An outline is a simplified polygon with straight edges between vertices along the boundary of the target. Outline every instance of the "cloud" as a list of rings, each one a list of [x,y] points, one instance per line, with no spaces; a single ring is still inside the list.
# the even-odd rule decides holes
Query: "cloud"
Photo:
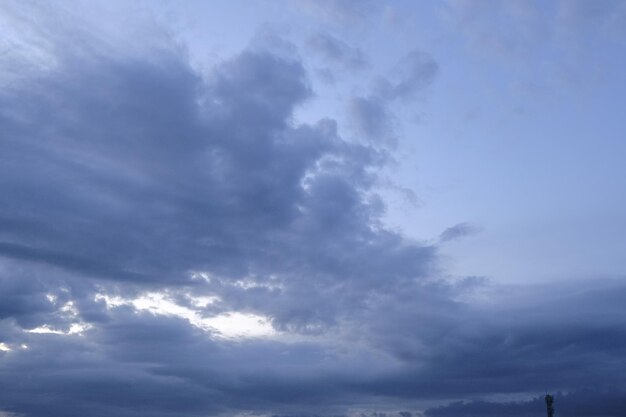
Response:
[[[459,239],[468,236],[474,235],[481,232],[481,228],[477,226],[467,222],[463,222],[447,228],[440,234],[439,238],[441,242],[445,242]]]
[[[357,135],[375,143],[395,145],[395,135],[393,131],[392,117],[386,101],[376,97],[352,97],[349,101],[347,107],[347,115],[352,127]]]
[[[541,12],[540,3],[531,1],[519,2],[495,1],[488,3],[479,3],[462,0],[451,0],[442,3],[442,16],[455,32],[463,34],[463,39],[479,51],[502,59],[513,60],[517,63],[519,59],[527,59],[538,50],[546,47],[552,37],[553,26],[545,16],[549,13]]]
[[[0,95],[0,123],[4,135],[0,147],[0,193],[12,197],[0,210],[0,239],[3,342],[11,349],[2,353],[3,379],[13,384],[0,398],[5,410],[31,416],[80,415],[202,415],[239,410],[277,410],[336,395],[328,380],[349,378],[342,366],[355,367],[363,358],[345,361],[335,354],[334,343],[324,342],[310,346],[296,338],[331,333],[357,309],[366,309],[372,298],[426,278],[436,266],[436,249],[382,228],[383,204],[372,191],[377,169],[385,164],[386,154],[368,146],[350,143],[339,137],[335,120],[324,119],[314,124],[296,124],[292,111],[312,94],[301,63],[257,49],[246,50],[202,74],[192,68],[184,51],[173,43],[148,43],[128,53],[121,47],[85,33],[80,51],[60,47],[72,41],[41,20],[41,36],[49,36],[54,66],[33,65],[5,84]],[[233,345],[192,324],[184,317],[141,310],[132,304],[108,305],[105,296],[133,299],[155,292],[181,305],[193,296],[211,296],[219,300],[205,307],[193,306],[193,313],[209,320],[234,311],[264,317],[287,339]],[[83,322],[84,330],[68,332]]]
[[[428,54],[414,48],[396,64],[388,77],[378,77],[370,95],[362,96],[352,96],[347,103],[347,116],[356,135],[367,140],[371,143],[380,146],[393,148],[397,143],[397,127],[393,117],[394,111],[394,105],[401,103],[405,105],[417,98],[419,94],[432,83],[439,71],[439,67],[435,60]]]
[[[72,20],[50,26],[53,16],[34,26],[31,35],[48,41],[51,60],[44,65],[24,49],[19,76],[3,78],[0,93],[0,195],[8,196],[0,207],[0,376],[2,411],[28,417],[120,416],[345,415],[394,409],[420,411],[428,404],[500,394],[531,393],[546,386],[571,392],[589,386],[622,389],[624,332],[623,300],[626,290],[621,282],[572,283],[561,287],[516,288],[458,284],[443,279],[437,246],[408,238],[384,226],[384,204],[374,189],[390,155],[376,146],[344,140],[334,119],[299,124],[293,112],[314,95],[300,61],[251,47],[202,72],[193,68],[185,50],[170,39],[137,39],[131,51],[99,33],[83,33],[78,50],[64,29]],[[272,331],[228,339],[209,323],[241,316],[259,318]],[[429,77],[409,75],[394,79],[380,105],[415,98]],[[412,92],[406,96],[398,91],[401,84]]]
[[[566,394],[558,393],[555,397],[556,412],[563,415],[578,417],[589,416],[615,416],[622,415],[626,410],[626,404],[623,399],[624,393],[616,390],[597,390],[589,388],[580,391],[576,391]],[[499,416],[504,415],[518,417],[529,417],[537,415],[546,408],[544,398],[540,396],[526,401],[498,402],[487,401],[455,402],[444,406],[427,409],[425,415],[429,417],[450,417],[474,415],[487,416]]]
[[[581,33],[588,35],[589,32],[605,31],[612,32],[618,35],[623,33],[623,26],[626,21],[626,7],[622,2],[610,0],[601,2],[592,2],[580,0],[572,1],[560,1],[558,5],[557,20],[560,25],[562,30]]]
[[[300,0],[295,3],[300,10],[324,21],[341,25],[348,24],[361,23],[381,11],[381,4],[371,0],[323,0],[319,1],[307,0]]]
[[[307,44],[309,49],[331,64],[345,68],[349,70],[358,70],[366,67],[366,61],[363,53],[359,48],[351,46],[329,34],[325,33],[317,33],[309,38]]]
[[[389,101],[397,100],[409,100],[415,98],[416,95],[432,83],[439,71],[439,65],[429,54],[425,53],[418,49],[413,49],[398,62],[392,71],[391,75],[387,78],[381,78],[376,87],[377,94]]]

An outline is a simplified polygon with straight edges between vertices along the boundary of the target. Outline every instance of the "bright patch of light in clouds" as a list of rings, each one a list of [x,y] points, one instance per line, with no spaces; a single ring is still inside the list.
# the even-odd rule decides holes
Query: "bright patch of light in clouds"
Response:
[[[0,342],[0,352],[9,352],[13,350],[13,348],[11,348],[11,346],[3,342]],[[18,346],[22,349],[29,349],[29,345],[23,343]],[[2,416],[1,412],[0,414],[0,417]]]
[[[268,319],[264,317],[252,314],[246,314],[238,312],[229,312],[204,320],[208,326],[215,329],[223,336],[228,338],[249,337],[267,337],[276,334]]]
[[[170,299],[166,294],[155,292],[150,292],[133,299],[97,294],[95,299],[104,301],[109,309],[126,305],[134,307],[138,311],[146,311],[156,315],[174,316],[188,320],[193,326],[212,333],[221,338],[232,338],[269,337],[277,334],[268,318],[253,314],[233,311],[206,318],[200,312],[188,307],[179,305]],[[204,308],[220,299],[210,296],[193,297],[188,295],[192,305],[198,308]]]
[[[47,325],[40,326],[26,331],[29,333],[42,334],[72,335],[77,334],[81,334],[92,327],[90,324],[81,322],[76,323],[72,323],[67,331],[55,329]]]

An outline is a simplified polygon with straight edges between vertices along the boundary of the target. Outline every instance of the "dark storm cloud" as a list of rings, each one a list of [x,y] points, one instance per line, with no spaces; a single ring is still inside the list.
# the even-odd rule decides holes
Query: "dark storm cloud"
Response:
[[[286,345],[274,342],[237,342],[211,341],[201,332],[190,327],[182,320],[144,313],[137,314],[129,308],[112,311],[108,320],[82,336],[33,335],[24,340],[30,347],[19,352],[0,353],[4,381],[12,381],[0,394],[3,409],[36,416],[92,415],[96,416],[117,415],[129,416],[140,415],[210,415],[247,410],[268,411],[313,409],[324,412],[332,408],[331,404],[347,393],[343,387],[347,378],[347,367],[365,368],[366,364],[332,357],[332,351],[307,343]]]
[[[60,56],[59,67],[35,79],[23,81],[2,94],[0,118],[6,134],[2,146],[2,192],[13,197],[1,214],[12,227],[3,229],[0,251],[5,257],[61,268],[83,276],[139,285],[191,285],[190,271],[206,270],[225,281],[251,276],[262,281],[273,275],[282,286],[281,294],[232,294],[223,303],[270,314],[278,328],[329,325],[337,319],[338,304],[355,305],[369,292],[427,274],[433,262],[434,248],[403,241],[400,236],[376,229],[383,206],[375,195],[365,196],[375,178],[372,169],[384,163],[386,155],[371,148],[343,141],[337,134],[334,120],[323,120],[315,125],[293,125],[290,121],[291,110],[310,94],[301,64],[251,49],[220,65],[203,80],[175,50],[157,50],[147,58],[120,59],[110,55]],[[383,274],[398,277],[393,280],[381,280]],[[307,293],[306,303],[299,297]]]
[[[379,221],[385,207],[371,189],[386,153],[340,139],[334,120],[322,120],[313,125],[297,125],[290,119],[294,108],[311,94],[301,63],[251,48],[202,75],[192,69],[183,53],[174,46],[149,46],[130,55],[95,38],[82,37],[80,49],[60,48],[71,41],[52,27],[41,27],[42,33],[52,32],[54,64],[44,67],[30,66],[0,92],[0,193],[8,197],[0,207],[0,226],[2,342],[11,346],[11,351],[2,353],[2,380],[12,385],[2,393],[2,409],[31,416],[104,415],[201,415],[240,410],[280,410],[284,405],[298,408],[343,392],[328,381],[348,379],[348,369],[363,359],[340,360],[332,346],[269,342],[233,345],[214,338],[181,319],[137,313],[133,307],[108,308],[98,293],[130,298],[144,291],[167,291],[182,300],[187,293],[219,295],[219,303],[206,309],[206,315],[235,310],[267,315],[278,330],[318,335],[349,317],[354,309],[365,309],[372,299],[427,276],[435,267],[435,249],[385,230]],[[27,329],[48,328],[67,333],[78,321],[93,327],[82,335],[27,333]],[[192,271],[206,271],[211,282],[193,279]],[[235,285],[241,278],[255,282],[251,289]]]
[[[624,313],[618,311],[625,289],[623,283],[597,283],[591,284],[559,285],[539,287],[523,295],[520,289],[511,288],[498,291],[500,299],[496,305],[479,307],[452,301],[441,292],[440,299],[420,304],[424,310],[413,307],[410,314],[414,319],[409,320],[405,312],[407,305],[397,301],[397,307],[386,313],[384,321],[372,317],[372,328],[386,329],[388,337],[371,338],[385,345],[385,350],[393,353],[406,364],[387,376],[360,383],[358,387],[366,392],[409,397],[440,398],[478,397],[491,393],[505,394],[563,390],[574,391],[594,387],[600,390],[610,389],[623,394],[626,390],[622,380],[624,345],[626,338]],[[428,298],[437,293],[431,290]],[[616,412],[607,415],[621,415]],[[391,327],[384,323],[393,323]]]
[[[215,410],[210,392],[202,387],[175,378],[161,377],[149,371],[155,365],[156,351],[166,357],[169,350],[174,349],[181,353],[187,353],[185,347],[194,339],[188,327],[179,321],[155,316],[138,316],[129,311],[122,324],[114,318],[86,340],[79,336],[37,335],[36,339],[27,341],[29,348],[22,352],[8,352],[3,359],[3,379],[12,381],[0,395],[3,409],[33,416],[75,416],[88,414],[96,416],[115,415],[129,416],[145,414],[163,416],[182,412],[191,415]],[[102,333],[111,334],[116,345],[109,345]],[[140,356],[140,361],[132,360]]]
[[[624,397],[624,392],[610,389],[606,390],[597,390],[591,388],[566,394],[558,393],[555,397],[555,411],[557,415],[580,417],[620,416],[626,414],[626,401]],[[546,406],[543,397],[537,397],[527,401],[495,402],[483,401],[455,402],[445,406],[428,409],[424,414],[428,417],[458,417],[463,416],[467,417],[476,416],[493,417],[497,416],[530,417],[538,415]]]
[[[248,52],[216,69],[206,85],[170,51],[149,61],[117,62],[108,57],[94,61],[66,62],[49,77],[25,83],[3,93],[1,117],[5,139],[2,143],[2,185],[4,194],[13,196],[1,214],[12,227],[3,229],[0,251],[6,256],[54,265],[89,275],[121,280],[186,281],[185,271],[209,266],[231,276],[246,273],[246,263],[270,256],[268,243],[284,244],[272,234],[282,231],[289,240],[294,227],[308,227],[307,221],[320,222],[309,233],[321,233],[329,220],[317,198],[333,198],[333,193],[342,190],[341,198],[332,200],[346,213],[353,212],[365,223],[338,223],[348,228],[368,228],[368,205],[361,201],[358,188],[368,181],[363,169],[378,158],[365,148],[357,148],[336,138],[332,121],[323,121],[317,126],[289,127],[288,118],[293,106],[309,95],[301,66],[267,54]],[[313,176],[307,193],[300,182],[318,165],[320,172]],[[325,163],[323,157],[345,158],[346,163]]]

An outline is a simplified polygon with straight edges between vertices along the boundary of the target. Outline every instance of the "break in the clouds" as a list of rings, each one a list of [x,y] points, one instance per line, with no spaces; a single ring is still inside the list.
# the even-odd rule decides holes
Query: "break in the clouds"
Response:
[[[462,238],[471,244],[483,226],[466,220],[444,230],[435,244],[389,225],[385,188],[403,138],[398,133],[404,107],[425,106],[424,96],[445,72],[433,53],[412,44],[388,62],[367,67],[364,46],[319,28],[298,40],[272,39],[287,48],[277,54],[256,39],[207,63],[163,23],[154,22],[129,33],[118,29],[115,10],[102,25],[85,24],[94,18],[84,6],[73,13],[59,5],[11,3],[2,9],[6,46],[0,62],[0,415],[32,417],[105,416],[416,416],[437,417],[506,415],[527,416],[542,413],[541,393],[556,392],[557,409],[568,415],[623,416],[626,322],[623,308],[626,286],[619,277],[508,285],[472,273],[450,275],[443,243]],[[339,113],[316,115],[314,104],[325,91],[314,83],[310,69],[329,64],[362,74],[362,93],[336,86]],[[373,19],[380,10],[366,2],[328,2],[291,4],[309,25],[336,25],[348,18]],[[149,18],[143,15],[128,19],[135,24]]]

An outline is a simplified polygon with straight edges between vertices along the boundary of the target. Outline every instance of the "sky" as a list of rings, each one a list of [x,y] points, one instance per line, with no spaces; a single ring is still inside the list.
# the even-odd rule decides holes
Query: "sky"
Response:
[[[232,0],[228,1],[1,1],[0,6],[0,417],[445,417],[536,416],[545,413],[544,394],[554,394],[557,417],[614,417],[626,415],[626,167],[626,2],[613,0],[509,1]]]

